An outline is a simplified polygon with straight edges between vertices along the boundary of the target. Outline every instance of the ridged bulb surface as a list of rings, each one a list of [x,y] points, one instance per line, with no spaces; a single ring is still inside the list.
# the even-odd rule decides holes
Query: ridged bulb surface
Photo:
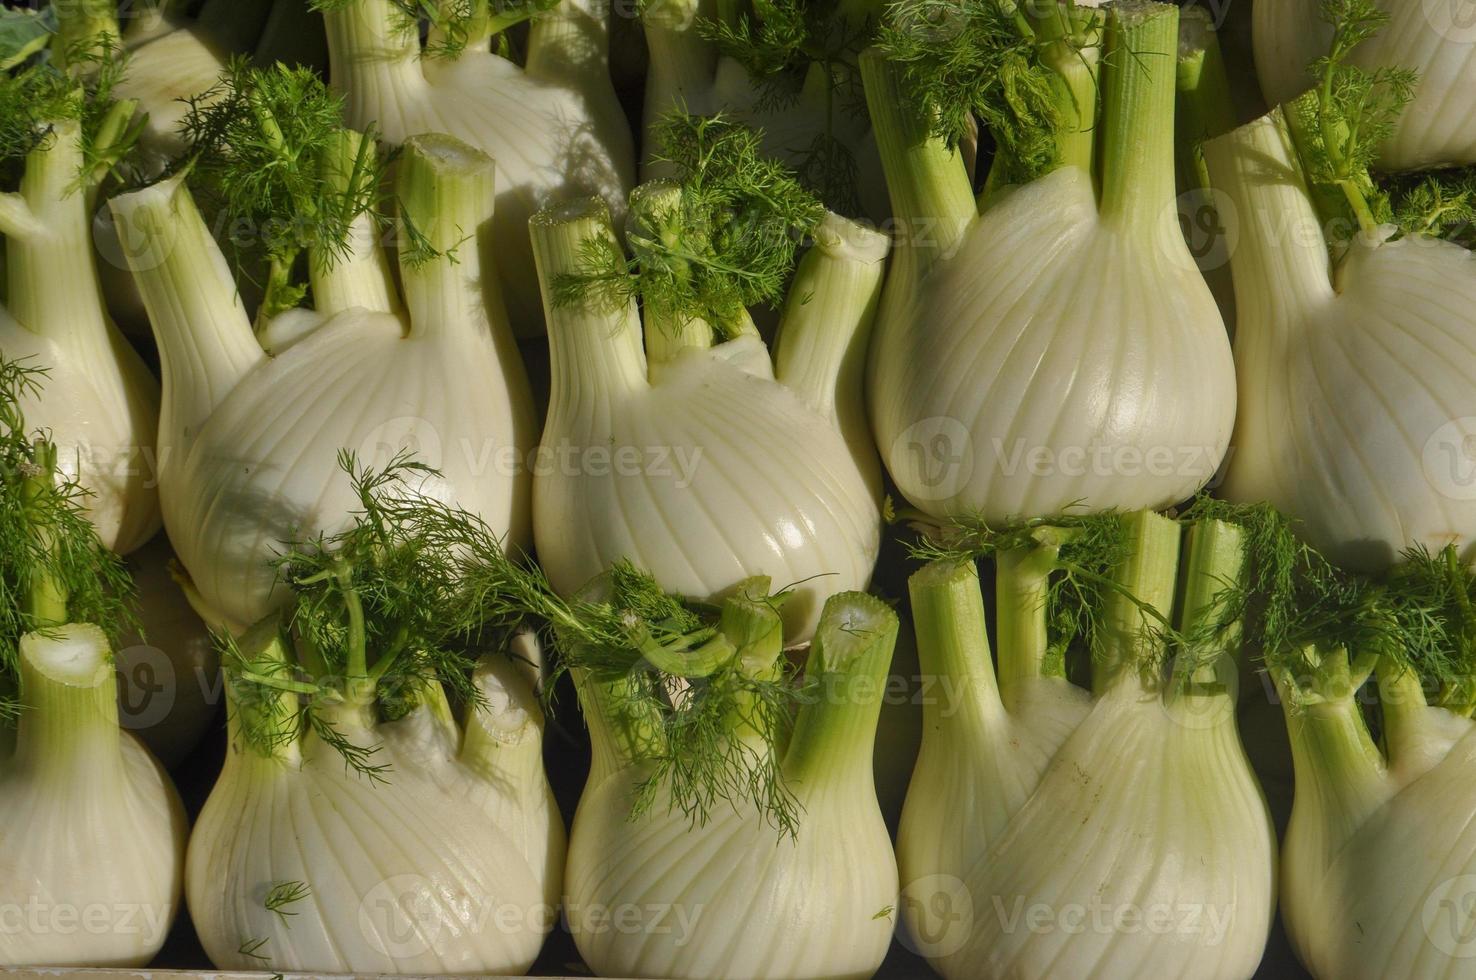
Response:
[[[523,853],[476,807],[409,769],[397,767],[385,783],[371,781],[348,769],[334,751],[314,739],[299,764],[243,755],[235,748],[196,825],[188,858],[186,886],[192,918],[210,961],[222,970],[256,970],[264,963],[241,951],[243,939],[266,941],[252,952],[267,958],[272,969],[320,973],[521,974],[532,964],[554,919],[539,878]],[[265,907],[264,897],[275,885],[304,882],[312,892],[288,907],[285,918]]]
[[[1367,813],[1354,814],[1340,807],[1334,796],[1321,794],[1302,769],[1298,771],[1297,801],[1285,836],[1282,905],[1288,933],[1300,958],[1315,976],[1368,980],[1395,976],[1450,980],[1469,977],[1476,940],[1470,933],[1470,900],[1476,885],[1476,792],[1476,734],[1470,722],[1435,708],[1426,708],[1446,734],[1430,740],[1441,747],[1436,757],[1424,765],[1391,768]],[[1341,778],[1334,763],[1327,773],[1329,781]]]
[[[101,797],[83,774],[38,784],[13,770],[0,777],[0,818],[13,845],[0,845],[0,907],[24,912],[34,909],[40,929],[29,926],[0,936],[0,964],[12,966],[67,966],[84,963],[90,966],[143,967],[152,961],[163,944],[179,907],[183,843],[187,832],[184,814],[160,765],[131,735],[121,733],[122,794]],[[106,910],[109,926],[105,931],[64,932],[71,909],[80,914],[89,908]]]
[[[1275,844],[1265,803],[1242,749],[1228,705],[1211,714],[1176,715],[1159,699],[1120,689],[1093,702],[1065,681],[1029,681],[1004,727],[990,732],[963,719],[950,723],[947,736],[926,735],[900,827],[897,850],[902,884],[901,911],[911,944],[948,980],[1001,978],[1185,976],[1242,980],[1256,973],[1274,914]]]
[[[1476,322],[1476,256],[1455,245],[1418,236],[1388,241],[1389,229],[1357,237],[1334,267],[1305,187],[1290,168],[1270,170],[1265,160],[1291,160],[1292,147],[1277,112],[1206,146],[1212,173],[1240,218],[1234,262],[1238,314],[1235,355],[1242,396],[1232,456],[1221,491],[1228,500],[1272,503],[1299,522],[1299,531],[1336,562],[1367,570],[1384,569],[1411,545],[1437,550],[1452,542],[1468,554],[1476,530],[1476,469],[1470,450],[1476,430]]]
[[[1191,496],[1213,478],[1229,443],[1236,407],[1234,366],[1223,320],[1181,237],[1171,202],[1156,221],[1126,225],[1100,213],[1089,177],[1067,166],[1002,196],[966,230],[957,250],[910,279],[894,264],[872,349],[868,396],[874,432],[889,471],[908,501],[933,516],[979,515],[991,521],[1056,513],[1076,504],[1095,510],[1163,508]]]
[[[1456,245],[1424,240],[1375,243],[1363,239],[1352,246],[1333,282],[1318,294],[1277,305],[1275,294],[1240,314],[1236,356],[1243,383],[1236,452],[1223,489],[1226,496],[1237,500],[1268,500],[1298,520],[1305,536],[1336,561],[1364,568],[1386,567],[1406,548],[1417,545],[1436,551],[1453,541],[1467,554],[1476,535],[1476,497],[1469,446],[1476,431],[1476,324],[1468,315],[1476,306],[1476,257]]]
[[[181,558],[208,607],[239,628],[256,622],[283,599],[269,558],[284,542],[342,530],[357,504],[348,476],[337,466],[340,449],[356,451],[360,465],[380,469],[402,450],[441,472],[412,482],[417,492],[474,512],[516,545],[526,541],[529,503],[526,452],[533,433],[525,382],[491,335],[464,325],[446,325],[448,335],[406,336],[403,320],[391,315],[351,310],[332,319],[277,356],[263,359],[230,390],[206,421],[161,490],[166,520]]]
[[[1398,171],[1446,165],[1476,164],[1476,18],[1463,0],[1385,0],[1378,5],[1390,15],[1389,23],[1352,53],[1350,63],[1367,68],[1394,67],[1414,69],[1420,75],[1413,102],[1405,108],[1379,156],[1380,167]],[[1327,54],[1333,30],[1320,16],[1321,0],[1256,0],[1253,9],[1253,32],[1256,66],[1264,95],[1271,105],[1281,104],[1308,90],[1312,82],[1306,68],[1316,59]]]
[[[572,830],[564,908],[582,957],[599,975],[730,980],[812,980],[872,976],[886,954],[893,934],[897,881],[889,836],[870,784],[870,767],[845,787],[806,799],[796,838],[785,836],[750,805],[716,805],[705,824],[693,826],[679,810],[668,814],[659,801],[647,817],[626,819],[637,774],[624,769],[591,783],[581,800]],[[639,912],[640,928],[617,928],[619,923]]]
[[[9,918],[0,935],[0,967],[143,967],[160,951],[179,910],[187,821],[175,791],[162,767],[134,737],[118,728],[109,668],[100,659],[99,710],[71,717],[57,715],[50,706],[28,704],[29,718],[22,723],[16,753],[0,759],[0,904]],[[96,626],[69,625],[49,630],[47,642],[106,650],[106,639]],[[22,639],[22,645],[37,643],[34,635]],[[94,682],[78,682],[78,692]]]
[[[786,638],[797,643],[808,638],[829,595],[867,587],[879,548],[881,528],[877,475],[854,453],[838,426],[775,378],[767,350],[759,338],[748,335],[710,349],[684,351],[651,382],[602,394],[581,394],[579,381],[556,376],[535,485],[534,529],[539,557],[555,589],[570,594],[624,557],[652,575],[668,591],[700,599],[712,598],[754,575],[768,575],[776,588],[796,584],[795,594],[785,603]]]

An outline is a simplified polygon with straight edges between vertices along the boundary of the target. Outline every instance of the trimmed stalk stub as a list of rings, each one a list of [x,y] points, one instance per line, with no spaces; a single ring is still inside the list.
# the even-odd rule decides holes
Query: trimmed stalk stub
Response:
[[[466,141],[498,161],[497,205],[490,232],[498,260],[495,267],[514,332],[523,337],[543,332],[528,224],[534,214],[553,203],[582,195],[598,195],[621,212],[634,181],[634,143],[605,65],[609,6],[589,0],[563,0],[552,10],[540,11],[530,30],[527,68],[493,53],[486,44],[469,43],[454,54],[422,49],[417,22],[391,0],[354,0],[324,11],[333,88],[345,97],[345,122],[361,131],[374,124],[384,141],[396,147],[424,133],[442,133]]]

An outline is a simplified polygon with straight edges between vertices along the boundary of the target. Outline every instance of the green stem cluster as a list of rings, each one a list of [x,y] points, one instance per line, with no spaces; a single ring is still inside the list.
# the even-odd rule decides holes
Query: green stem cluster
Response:
[[[1195,519],[1188,524],[1145,511],[1119,516],[1107,515],[1052,527],[1046,521],[1022,531],[993,532],[990,541],[964,542],[914,575],[909,584],[924,669],[967,689],[977,725],[985,727],[1022,706],[1021,698],[1040,680],[1065,683],[1072,672],[1067,659],[1074,654],[1089,655],[1093,691],[1100,697],[1122,691],[1133,697],[1161,697],[1170,708],[1194,697],[1228,705],[1241,635],[1229,597],[1242,577],[1245,547],[1240,529],[1214,519]],[[996,557],[998,667],[991,663],[977,573],[972,558],[978,546]]]
[[[1075,166],[1091,175],[1104,217],[1141,224],[1159,221],[1174,197],[1174,126],[1179,10],[1150,0],[1126,0],[1103,11],[1066,4],[1021,14],[1020,34],[1038,40],[1036,64],[1046,69],[1054,96],[1054,163],[1032,180],[1063,166]],[[902,242],[921,267],[953,250],[972,221],[1006,183],[1020,161],[998,158],[978,202],[973,201],[962,160],[919,109],[904,79],[904,68],[873,48],[861,57],[862,76]]]

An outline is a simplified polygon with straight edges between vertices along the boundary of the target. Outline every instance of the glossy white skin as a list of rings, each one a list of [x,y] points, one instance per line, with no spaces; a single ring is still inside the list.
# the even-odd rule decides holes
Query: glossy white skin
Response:
[[[356,18],[356,10],[330,16],[329,39],[332,84],[345,98],[345,121],[359,131],[375,125],[381,139],[396,146],[415,134],[437,133],[454,136],[486,152],[496,163],[497,198],[494,220],[499,274],[511,324],[520,337],[542,333],[543,313],[527,228],[529,217],[550,204],[587,195],[601,196],[620,217],[635,176],[633,138],[608,76],[605,50],[586,49],[596,41],[603,45],[609,6],[592,0],[563,0],[560,7],[568,17],[583,17],[582,38],[571,45],[576,65],[536,76],[485,49],[468,49],[457,59],[351,51],[335,31],[331,17]],[[360,0],[359,6],[388,5],[388,0]]]
[[[881,522],[876,477],[851,450],[837,422],[819,413],[774,376],[768,351],[757,336],[744,336],[709,349],[684,351],[649,384],[603,396],[582,396],[577,367],[568,378],[555,369],[550,411],[543,435],[542,462],[534,478],[534,530],[539,558],[555,589],[568,595],[624,557],[652,575],[666,590],[700,599],[711,598],[756,575],[768,576],[776,588],[799,584],[784,608],[787,642],[802,642],[812,634],[826,598],[841,591],[866,589],[880,545]],[[621,474],[613,464],[625,446],[640,452],[639,472]],[[608,448],[610,465],[588,466],[589,449]]]
[[[897,851],[902,886],[901,913],[914,945],[947,980],[1048,978],[1057,976],[1250,978],[1261,960],[1274,911],[1275,843],[1266,805],[1241,747],[1229,702],[1189,715],[1173,712],[1158,698],[1120,687],[1095,700],[1063,680],[1041,679],[1021,684],[1009,714],[993,714],[965,687],[963,704],[939,725],[928,725],[899,831]],[[1138,917],[1117,929],[1114,915],[1134,908]],[[1033,929],[1026,924],[1044,909],[1049,915]],[[1146,923],[1165,919],[1170,924],[1151,931]]]
[[[72,752],[60,745],[43,769],[21,764],[0,746],[0,908],[25,918],[0,931],[0,966],[146,966],[159,951],[178,911],[187,827],[184,811],[163,768],[132,735],[115,729],[77,740]],[[66,637],[95,627],[63,626]]]
[[[1075,504],[1094,510],[1162,508],[1190,497],[1212,478],[1229,444],[1236,406],[1234,365],[1220,312],[1184,244],[1170,204],[1156,220],[1133,224],[1100,214],[1088,177],[1068,166],[1001,196],[967,229],[955,253],[937,260],[916,284],[904,254],[893,262],[872,348],[868,392],[873,431],[890,473],[908,501],[933,516],[977,515],[994,522],[1059,512]]]
[[[1406,547],[1420,545],[1436,551],[1453,541],[1468,558],[1476,530],[1476,494],[1469,485],[1466,434],[1476,430],[1476,319],[1476,256],[1454,245],[1416,237],[1393,242],[1360,237],[1333,271],[1301,183],[1252,184],[1254,199],[1228,183],[1231,159],[1210,150],[1243,217],[1235,256],[1237,297],[1236,360],[1242,395],[1233,456],[1221,492],[1230,500],[1270,502],[1299,521],[1302,534],[1335,561],[1368,570],[1388,567]]]
[[[1470,23],[1470,8],[1454,0],[1386,0],[1379,5],[1391,15],[1390,23],[1353,53],[1351,63],[1369,68],[1402,67],[1416,70],[1420,77],[1413,102],[1403,111],[1393,134],[1381,152],[1379,163],[1384,169],[1397,170],[1476,163],[1476,23]],[[1319,18],[1320,0],[1256,0],[1252,11],[1256,67],[1267,102],[1278,105],[1306,91],[1310,84],[1306,69],[1315,59],[1327,54],[1332,28]]]
[[[345,528],[357,504],[349,480],[336,464],[339,448],[357,451],[361,467],[381,468],[403,449],[441,472],[416,483],[418,493],[458,505],[483,517],[499,535],[511,531],[514,546],[526,541],[529,508],[526,448],[531,444],[533,423],[516,350],[503,349],[490,334],[462,324],[444,334],[405,336],[403,321],[395,316],[352,309],[328,320],[305,338],[271,358],[264,357],[222,398],[160,490],[167,522],[181,558],[207,606],[235,628],[245,628],[272,610],[284,597],[268,558],[285,542]]]
[[[59,471],[93,492],[82,503],[105,546],[124,555],[148,541],[161,527],[157,482],[157,456],[154,450],[158,427],[159,385],[137,353],[109,321],[98,323],[98,331],[51,337],[38,335],[23,327],[0,307],[0,353],[9,360],[24,360],[47,369],[39,394],[28,394],[20,400],[28,428],[48,430],[57,448]]]
[[[881,913],[896,906],[897,880],[890,839],[876,800],[869,765],[833,786],[800,798],[805,807],[796,838],[785,837],[751,807],[715,806],[706,825],[693,828],[679,809],[669,814],[659,800],[645,818],[627,819],[633,787],[642,775],[638,768],[593,776],[580,802],[571,836],[565,903],[566,916],[583,959],[600,975],[733,980],[813,980],[872,977],[892,940],[894,916]],[[623,909],[642,909],[644,928],[617,928],[620,918],[600,917],[602,909],[618,916]],[[666,910],[661,922],[654,922],[654,909]]]
[[[1455,980],[1471,976],[1470,894],[1476,883],[1476,778],[1476,734],[1471,721],[1437,708],[1423,708],[1413,753],[1394,752],[1392,765],[1366,779],[1349,775],[1334,759],[1298,758],[1296,797],[1283,848],[1282,915],[1297,955],[1316,977],[1368,980],[1395,976]]]
[[[335,750],[310,737],[299,760],[264,759],[234,746],[191,837],[186,882],[191,916],[210,960],[220,969],[256,970],[264,965],[239,951],[244,941],[267,939],[259,952],[270,957],[272,969],[318,973],[523,974],[533,962],[558,913],[546,902],[545,855],[537,855],[533,866],[514,835],[509,835],[461,792],[442,788],[421,769],[426,757],[402,758],[387,740],[388,783],[375,783],[347,769]],[[294,914],[287,920],[264,908],[263,897],[275,884],[303,881],[312,893],[289,907]],[[350,736],[362,745],[377,744],[379,735],[364,731]]]

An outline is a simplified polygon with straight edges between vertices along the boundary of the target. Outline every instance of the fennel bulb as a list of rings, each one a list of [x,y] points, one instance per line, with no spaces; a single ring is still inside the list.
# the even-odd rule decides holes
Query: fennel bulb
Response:
[[[177,911],[186,832],[184,814],[167,775],[142,745],[121,729],[110,637],[128,626],[129,583],[120,559],[106,549],[79,504],[85,490],[58,469],[58,447],[28,428],[19,395],[40,382],[36,368],[0,359],[0,589],[0,870],[0,966],[143,966],[160,950]]]
[[[1469,314],[1476,301],[1476,263],[1465,248],[1421,233],[1396,236],[1397,228],[1368,221],[1335,263],[1330,260],[1324,225],[1289,122],[1306,109],[1305,104],[1277,111],[1205,146],[1213,184],[1233,206],[1239,227],[1232,259],[1238,310],[1235,349],[1242,396],[1233,456],[1221,492],[1228,500],[1269,501],[1299,521],[1298,531],[1335,561],[1364,569],[1386,567],[1409,545],[1438,549],[1453,541],[1467,558],[1476,532],[1476,497],[1469,485],[1467,442],[1476,406],[1470,380],[1476,373],[1476,333]]]
[[[191,916],[216,967],[326,973],[519,974],[528,970],[555,920],[563,866],[564,829],[542,768],[542,712],[529,680],[501,653],[487,655],[473,669],[462,649],[486,624],[471,580],[485,561],[505,562],[497,537],[473,515],[424,498],[404,481],[425,469],[402,456],[377,474],[346,461],[362,510],[351,527],[329,538],[292,546],[278,565],[296,598],[292,611],[267,618],[245,633],[225,654],[231,742],[224,768],[191,836],[185,883]],[[450,710],[448,691],[466,706],[460,723]]]
[[[881,543],[880,478],[860,407],[860,366],[888,247],[884,236],[830,214],[815,229],[816,244],[799,265],[773,357],[741,307],[734,315],[732,339],[723,339],[715,318],[668,318],[647,305],[644,328],[633,296],[607,298],[594,286],[560,289],[565,278],[589,275],[590,250],[622,256],[603,203],[590,199],[544,211],[531,226],[546,301],[553,383],[534,484],[534,534],[540,560],[556,590],[568,595],[619,561],[630,560],[669,591],[695,598],[717,597],[757,573],[795,587],[784,613],[791,643],[809,639],[828,596],[867,585]],[[657,223],[673,219],[687,190],[646,184],[632,208]]]
[[[1297,787],[1283,848],[1282,916],[1301,962],[1318,977],[1372,978],[1394,976],[1453,978],[1469,976],[1472,947],[1469,909],[1476,868],[1469,827],[1473,807],[1471,770],[1476,726],[1465,715],[1425,703],[1418,678],[1400,666],[1380,665],[1378,678],[1389,747],[1383,752],[1370,736],[1352,691],[1344,660],[1341,684],[1334,669],[1325,670],[1313,689],[1298,694],[1282,685],[1292,743]]]
[[[498,188],[494,227],[497,267],[511,322],[519,336],[542,333],[541,309],[527,229],[529,218],[544,206],[578,196],[597,194],[619,211],[635,179],[632,136],[608,76],[608,4],[594,0],[561,0],[553,9],[524,11],[532,18],[523,67],[488,49],[488,35],[518,21],[489,13],[488,3],[471,3],[467,20],[433,24],[430,47],[422,50],[418,31],[395,0],[313,0],[325,14],[333,88],[346,97],[345,120],[352,129],[375,129],[381,138],[395,146],[418,134],[434,131],[456,137],[486,152],[496,161]]]
[[[1365,68],[1409,68],[1420,75],[1412,102],[1378,151],[1379,167],[1399,171],[1446,165],[1476,165],[1476,22],[1472,21],[1470,7],[1457,0],[1372,0],[1343,6],[1368,8],[1388,13],[1388,26],[1355,53],[1353,63]],[[1253,8],[1253,33],[1256,69],[1268,103],[1281,104],[1307,91],[1315,82],[1309,66],[1328,52],[1335,28],[1322,17],[1323,0],[1257,0]]]
[[[1236,626],[1224,622],[1218,593],[1239,576],[1242,540],[1236,528],[1209,521],[1190,530],[1183,582],[1178,584],[1180,526],[1167,518],[1140,511],[1125,518],[1107,517],[1111,545],[1128,550],[1103,569],[1088,549],[1104,536],[1088,520],[1054,529],[1037,523],[992,545],[998,556],[998,667],[991,663],[979,577],[972,561],[939,560],[913,575],[910,588],[924,673],[943,678],[946,697],[925,702],[924,739],[896,842],[908,942],[945,977],[1172,976],[1248,978],[1261,960],[1274,911],[1275,841],[1265,804],[1235,728]],[[1097,619],[1091,659],[1092,693],[1068,682],[1062,623],[1080,624],[1082,615]],[[1095,600],[1097,611],[1066,607],[1102,573],[1115,584]],[[1161,633],[1173,622],[1182,640],[1167,648]],[[1184,596],[1175,615],[1176,585]]]
[[[872,778],[872,747],[898,619],[885,604],[865,594],[843,593],[829,598],[807,660],[806,679],[817,697],[801,707],[787,751],[777,746],[757,704],[740,702],[722,720],[724,740],[736,740],[738,753],[776,757],[771,777],[795,803],[794,823],[778,827],[758,796],[728,796],[698,817],[676,800],[669,780],[653,777],[653,735],[648,716],[627,701],[629,678],[576,670],[575,677],[594,746],[594,763],[571,830],[564,913],[584,961],[600,975],[687,978],[866,978],[876,973],[890,945],[897,892],[896,866]],[[779,617],[770,605],[739,593],[724,607],[719,634],[731,641],[742,671],[752,678],[776,669],[783,644]],[[647,801],[633,813],[633,798]]]
[[[1212,478],[1225,455],[1235,414],[1234,366],[1221,315],[1181,236],[1175,203],[1173,126],[1178,12],[1165,4],[1126,0],[1106,6],[1104,44],[1099,10],[1045,6],[1038,32],[1069,23],[1072,32],[1052,43],[1019,42],[1042,59],[1029,70],[1051,101],[1036,111],[1057,122],[1040,138],[1005,147],[991,173],[980,214],[958,155],[922,121],[934,117],[903,101],[934,74],[937,54],[903,22],[888,33],[892,64],[874,50],[862,56],[862,70],[901,234],[878,316],[867,385],[873,431],[893,480],[912,504],[933,516],[980,515],[997,522],[1083,505],[1094,510],[1166,506],[1189,497]],[[991,4],[969,7],[989,37],[1017,32]],[[953,88],[944,74],[934,81],[934,107]],[[984,65],[1025,55],[986,48]],[[985,90],[981,112],[1014,113],[1016,102],[990,108]],[[970,103],[961,95],[946,109],[966,118]],[[1041,131],[1040,119],[1006,120]]]
[[[161,500],[171,539],[211,618],[238,631],[266,615],[285,597],[269,563],[279,543],[318,530],[330,533],[344,526],[357,501],[336,478],[335,453],[345,448],[382,463],[408,448],[439,471],[420,478],[425,495],[463,504],[517,544],[527,540],[529,480],[525,458],[534,430],[527,380],[490,275],[497,247],[487,223],[493,207],[492,160],[458,140],[435,135],[410,139],[399,164],[399,205],[432,257],[401,248],[402,306],[367,214],[357,216],[346,242],[315,245],[345,249],[332,266],[313,256],[314,311],[291,310],[268,323],[257,341],[222,256],[179,176],[110,201],[117,223],[137,234],[140,245],[127,256],[150,312],[163,363]],[[325,165],[330,182],[370,177],[358,139],[348,133]]]
[[[856,54],[884,5],[868,0],[755,3],[751,12],[710,0],[660,0],[642,5],[641,19],[650,55],[643,109],[648,146],[661,119],[674,110],[701,115],[728,114],[762,132],[764,152],[786,163],[835,210],[881,220],[890,213],[879,153],[861,100]],[[650,153],[642,168],[644,180],[670,176],[666,163]],[[772,48],[776,44],[785,48],[781,60]]]
[[[174,556],[166,536],[161,534],[128,557],[127,566],[136,591],[137,627],[123,630],[115,646],[121,716],[124,727],[135,734],[166,767],[174,767],[194,749],[213,720],[220,702],[219,659],[211,632],[194,609],[169,569]]]
[[[49,373],[44,391],[21,391],[21,407],[32,424],[47,431],[58,448],[61,474],[91,491],[84,504],[106,546],[124,554],[145,543],[160,527],[155,445],[160,396],[158,383],[112,322],[103,299],[91,235],[90,215],[102,182],[132,142],[132,103],[116,102],[103,114],[87,112],[87,100],[107,101],[108,92],[80,95],[69,76],[42,66],[0,79],[0,113],[15,125],[7,139],[21,143],[0,148],[0,155],[25,157],[19,191],[0,193],[0,230],[5,236],[6,304],[0,311],[0,352],[8,360],[25,360]]]
[[[1279,696],[1291,748],[1295,790],[1282,850],[1281,911],[1289,938],[1303,964],[1317,977],[1465,977],[1471,975],[1470,888],[1476,877],[1476,850],[1472,847],[1470,773],[1473,757],[1470,608],[1476,581],[1451,546],[1436,553],[1417,548],[1406,551],[1398,568],[1374,581],[1344,572],[1297,540],[1287,519],[1262,513],[1249,527],[1256,540],[1246,644],[1262,651]],[[1375,697],[1381,729],[1377,742],[1368,728]]]
[[[178,909],[186,827],[185,814],[162,767],[134,737],[120,730],[110,649],[102,630],[87,624],[71,624],[24,636],[20,644],[22,711],[13,754],[0,760],[0,817],[7,831],[0,841],[0,907],[22,920],[0,931],[0,964],[8,966],[57,966],[140,967],[148,964],[163,945]]]

